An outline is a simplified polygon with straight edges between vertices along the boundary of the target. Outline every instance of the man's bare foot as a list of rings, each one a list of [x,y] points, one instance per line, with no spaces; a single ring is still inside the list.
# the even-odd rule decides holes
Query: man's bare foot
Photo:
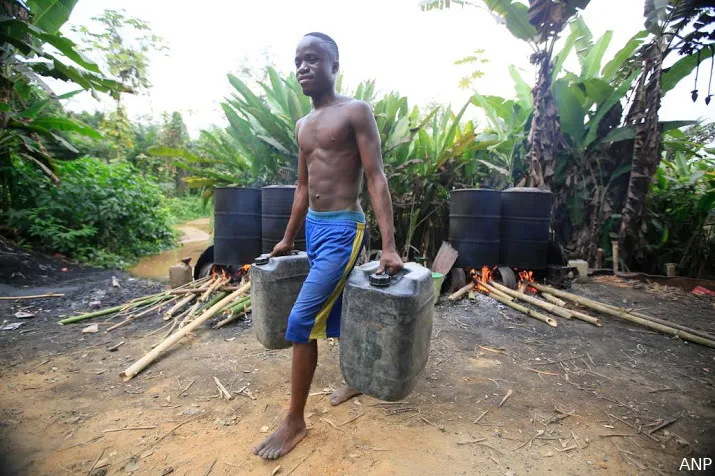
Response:
[[[281,423],[280,427],[260,444],[253,449],[253,454],[269,460],[277,459],[283,456],[292,450],[306,435],[306,426],[303,419],[296,421],[289,416]]]
[[[356,396],[361,394],[361,392],[346,385],[338,389],[333,392],[330,398],[331,405],[336,406]]]

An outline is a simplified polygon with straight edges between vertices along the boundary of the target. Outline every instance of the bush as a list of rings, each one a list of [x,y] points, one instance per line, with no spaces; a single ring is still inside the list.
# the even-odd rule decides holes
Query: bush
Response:
[[[171,223],[176,224],[210,216],[212,211],[210,205],[198,195],[188,195],[181,197],[173,197],[165,199]]]
[[[16,229],[26,243],[41,250],[62,253],[74,259],[99,266],[124,268],[143,255],[154,253],[172,245],[175,239],[164,199],[159,188],[154,182],[142,177],[128,164],[107,164],[95,159],[86,159],[58,164],[58,174],[63,182],[57,187],[38,172],[28,167],[18,167],[13,190],[19,191],[12,200],[7,219],[9,226]]]
[[[652,218],[649,224],[649,244],[647,248],[647,256],[650,267],[647,271],[658,274],[665,273],[665,263],[672,262],[677,264],[679,274],[700,278],[715,278],[715,188],[715,160],[699,158],[688,161],[681,154],[677,154],[674,161],[663,160],[656,174],[656,180],[653,186],[649,209]]]

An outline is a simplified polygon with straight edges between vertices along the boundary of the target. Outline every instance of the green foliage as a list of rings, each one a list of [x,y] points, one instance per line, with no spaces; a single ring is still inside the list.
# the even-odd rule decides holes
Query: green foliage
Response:
[[[529,14],[529,6],[517,0],[483,0],[487,7],[494,13],[502,17],[507,28],[514,37],[529,42],[534,42],[537,38],[537,30],[530,21]]]
[[[27,244],[42,250],[62,253],[76,260],[107,267],[126,267],[140,256],[156,252],[173,244],[174,236],[160,190],[156,184],[142,177],[128,164],[107,164],[95,159],[82,159],[58,165],[58,174],[62,181],[61,185],[53,186],[49,180],[31,168],[20,164],[13,169],[14,180],[26,193],[16,195],[5,218],[10,227],[17,229]]]
[[[652,216],[649,226],[648,262],[653,273],[663,274],[665,263],[673,262],[677,263],[680,273],[698,277],[715,277],[715,158],[709,154],[704,157],[690,157],[682,150],[675,151],[671,148],[673,159],[662,161],[656,175],[649,207]]]
[[[699,51],[683,57],[677,61],[670,67],[665,70],[662,75],[661,84],[662,93],[664,94],[673,89],[680,81],[686,77],[703,62],[713,56],[713,49],[709,48],[705,48]]]
[[[70,160],[79,156],[79,150],[69,142],[69,134],[97,139],[102,136],[94,129],[67,117],[58,101],[74,96],[78,90],[58,98],[42,78],[47,77],[73,82],[94,94],[99,91],[117,95],[125,86],[102,76],[97,65],[83,56],[72,41],[56,32],[66,20],[76,2],[59,0],[52,2],[38,0],[29,2],[29,12],[22,4],[11,1],[3,4],[0,20],[0,96],[0,184],[3,190],[0,199],[0,211],[6,210],[11,191],[18,188],[10,179],[11,170],[17,163],[29,163],[57,182],[54,160]],[[60,54],[49,52],[45,45],[53,46]]]
[[[32,24],[45,31],[51,34],[57,33],[62,25],[68,20],[73,9],[78,0],[27,0],[26,3],[32,13]]]
[[[474,148],[477,152],[477,161],[468,163],[465,167],[465,175],[473,179],[466,185],[473,186],[484,184],[497,189],[505,188],[515,184],[515,171],[521,168],[520,160],[526,152],[527,128],[527,123],[533,111],[530,95],[525,95],[517,101],[494,96],[484,96],[476,92],[472,99],[472,103],[484,111],[489,125],[483,132],[475,137],[476,144]],[[516,86],[518,91],[521,83],[520,78],[514,69]]]
[[[168,211],[170,223],[174,225],[201,218],[209,217],[212,213],[212,209],[207,206],[206,202],[197,196],[188,195],[180,197],[171,197],[166,199],[166,206]]]
[[[85,43],[85,50],[99,53],[108,67],[109,73],[123,83],[130,85],[135,92],[150,87],[148,72],[149,61],[148,54],[155,51],[163,51],[167,49],[162,39],[152,33],[148,24],[140,19],[126,16],[124,10],[119,11],[108,9],[99,16],[91,18],[101,26],[101,31],[96,32],[85,26],[74,27],[73,31],[79,33]]]
[[[459,83],[459,87],[463,89],[469,89],[474,81],[484,76],[484,72],[477,68],[484,64],[489,62],[484,56],[485,51],[482,49],[477,49],[473,54],[463,58],[454,62],[454,64],[459,66],[464,65],[471,65],[476,68],[467,75],[462,78]]]
[[[57,100],[49,98],[39,89],[22,81],[13,84],[11,92],[11,101],[3,115],[5,127],[0,130],[0,183],[4,184],[7,192],[15,187],[7,173],[17,161],[26,162],[36,167],[53,180],[58,183],[54,164],[56,160],[71,160],[78,157],[79,151],[68,141],[67,132],[95,139],[102,136],[96,131],[85,125],[67,118]],[[6,209],[6,197],[1,197],[0,202],[0,210]],[[62,97],[65,98],[72,96],[74,92]]]

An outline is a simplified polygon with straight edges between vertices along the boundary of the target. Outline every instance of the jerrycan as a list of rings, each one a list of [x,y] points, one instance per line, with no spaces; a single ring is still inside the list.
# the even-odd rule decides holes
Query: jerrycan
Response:
[[[406,263],[404,269],[394,276],[375,275],[380,263],[375,261],[354,268],[345,286],[341,322],[340,353],[340,368],[347,384],[363,393],[385,401],[395,401],[405,398],[414,388],[427,363],[431,338],[435,295],[431,271],[416,263]]]
[[[181,260],[182,263],[171,266],[169,270],[170,285],[174,288],[181,286],[190,282],[193,280],[191,267],[189,264],[192,258],[188,257]]]
[[[269,349],[281,349],[291,347],[292,343],[284,339],[289,315],[310,269],[308,257],[305,252],[294,251],[291,255],[269,258],[267,254],[262,255],[255,259],[250,269],[252,319],[257,339],[265,347]]]

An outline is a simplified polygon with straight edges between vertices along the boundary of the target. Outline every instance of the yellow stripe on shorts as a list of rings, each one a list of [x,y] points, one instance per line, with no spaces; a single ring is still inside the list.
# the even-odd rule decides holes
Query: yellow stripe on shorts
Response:
[[[351,256],[342,276],[336,287],[324,305],[316,316],[316,319],[310,334],[310,339],[326,339],[327,320],[334,305],[343,290],[350,272],[352,269],[358,257],[359,251],[363,240],[365,223],[356,223],[357,227],[356,235],[353,242]]]

